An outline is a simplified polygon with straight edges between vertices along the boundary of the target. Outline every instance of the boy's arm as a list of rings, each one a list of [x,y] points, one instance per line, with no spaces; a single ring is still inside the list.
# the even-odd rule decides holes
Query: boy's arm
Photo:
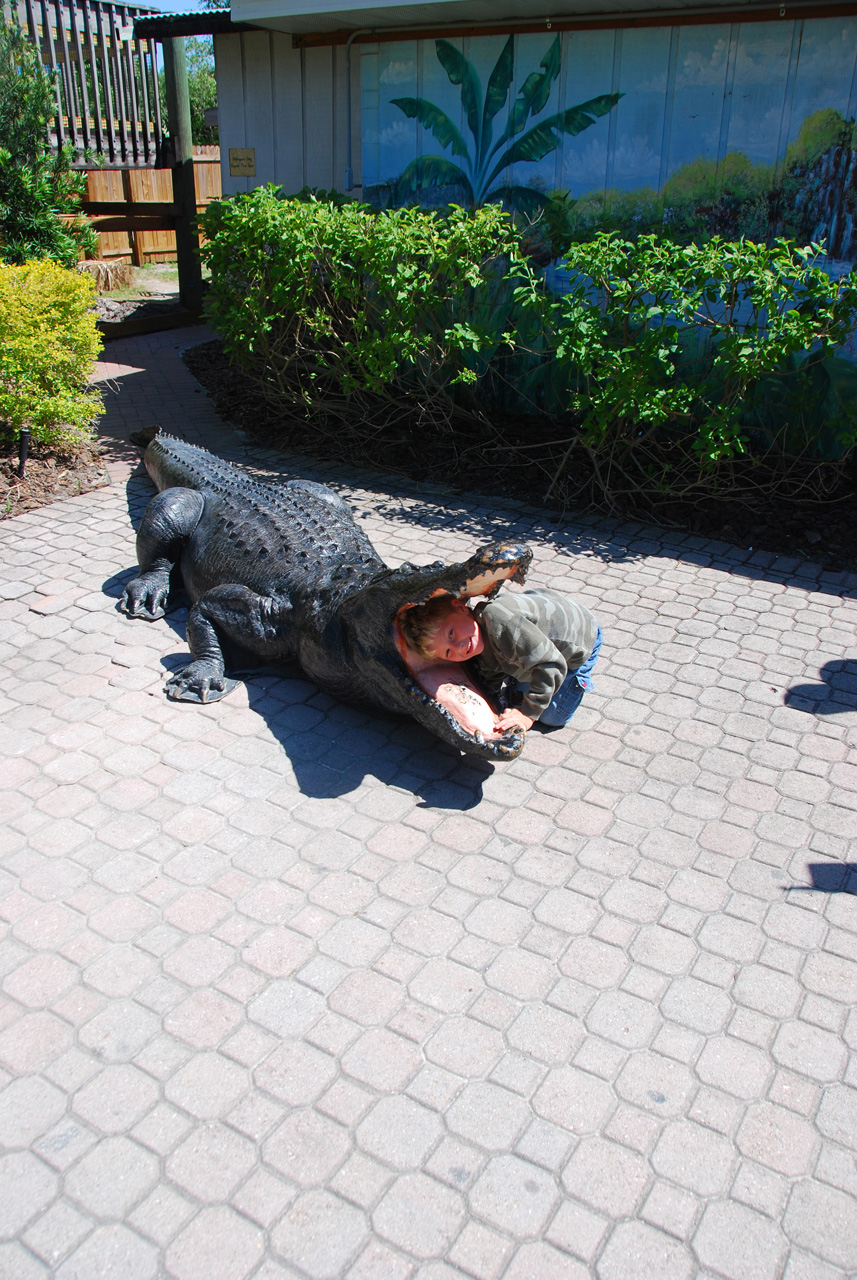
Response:
[[[490,640],[495,657],[502,669],[522,683],[528,683],[529,687],[519,710],[532,721],[538,719],[562,684],[568,673],[568,666],[560,650],[536,624],[523,617],[516,617],[513,626],[491,629]]]

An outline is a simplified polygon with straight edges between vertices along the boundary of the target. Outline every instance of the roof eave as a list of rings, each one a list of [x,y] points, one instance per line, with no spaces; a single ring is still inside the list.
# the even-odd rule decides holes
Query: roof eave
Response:
[[[134,36],[140,38],[166,39],[166,38],[246,32],[258,29],[244,22],[232,22],[230,10],[173,14],[161,13],[157,15],[136,18],[134,22]]]

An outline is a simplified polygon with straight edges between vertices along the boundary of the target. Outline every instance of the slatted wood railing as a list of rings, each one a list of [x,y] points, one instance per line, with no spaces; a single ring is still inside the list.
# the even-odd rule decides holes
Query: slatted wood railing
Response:
[[[93,155],[107,168],[156,168],[171,164],[165,143],[165,124],[159,88],[157,41],[134,37],[133,19],[159,12],[149,8],[97,0],[3,0],[3,19],[8,22],[15,16],[40,51],[45,65],[57,69],[56,108],[51,139],[54,147],[70,144],[74,150],[76,167],[91,168]]]

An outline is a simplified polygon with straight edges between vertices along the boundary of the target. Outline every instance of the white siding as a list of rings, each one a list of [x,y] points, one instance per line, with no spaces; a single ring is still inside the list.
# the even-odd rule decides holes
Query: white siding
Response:
[[[304,186],[343,189],[347,149],[346,124],[346,61],[344,48],[328,46],[301,51],[293,50],[290,36],[270,30],[214,37],[224,196],[270,182],[281,184],[288,195]],[[353,47],[351,59],[352,89],[352,165],[359,198],[361,177],[361,138],[360,49]],[[256,178],[229,177],[229,148],[255,148]]]

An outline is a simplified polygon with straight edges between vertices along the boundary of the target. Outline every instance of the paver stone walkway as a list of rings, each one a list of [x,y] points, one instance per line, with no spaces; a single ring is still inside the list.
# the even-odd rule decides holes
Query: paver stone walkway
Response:
[[[103,365],[111,487],[0,523],[0,1277],[6,1280],[649,1280],[843,1280],[857,1272],[857,579],[797,561],[592,517],[555,524],[546,512],[262,453],[221,421],[178,357],[204,331],[178,331],[110,344]],[[134,525],[152,491],[127,434],[153,422],[263,471],[290,468],[339,487],[388,562],[465,558],[481,541],[511,532],[534,546],[531,582],[574,593],[595,609],[606,636],[595,687],[569,729],[531,734],[520,760],[496,767],[458,756],[413,724],[336,702],[293,673],[252,679],[216,705],[171,704],[162,693],[165,674],[186,661],[183,609],[150,626],[119,615],[116,602],[134,566]]]

